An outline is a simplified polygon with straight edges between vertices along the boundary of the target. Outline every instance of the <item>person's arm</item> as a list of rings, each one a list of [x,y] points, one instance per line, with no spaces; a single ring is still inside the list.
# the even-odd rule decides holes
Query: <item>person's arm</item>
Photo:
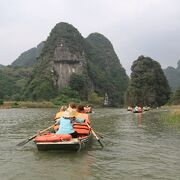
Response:
[[[56,120],[55,125],[60,125],[61,118],[60,118]]]

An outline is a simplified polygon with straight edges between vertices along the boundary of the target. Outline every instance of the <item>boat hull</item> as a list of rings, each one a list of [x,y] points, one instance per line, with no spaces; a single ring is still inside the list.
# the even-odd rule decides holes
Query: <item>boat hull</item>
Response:
[[[40,151],[57,150],[65,150],[76,151],[80,151],[81,149],[86,147],[90,142],[92,138],[92,134],[90,133],[89,135],[84,138],[79,139],[77,138],[73,138],[72,140],[68,141],[52,142],[35,142],[36,145],[38,150]]]

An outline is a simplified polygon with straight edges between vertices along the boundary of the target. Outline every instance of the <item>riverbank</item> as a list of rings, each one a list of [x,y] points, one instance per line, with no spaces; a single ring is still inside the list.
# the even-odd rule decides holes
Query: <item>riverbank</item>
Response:
[[[15,108],[51,108],[58,107],[52,103],[53,102],[45,101],[40,102],[26,101],[7,101],[6,103],[6,101],[2,104],[4,105],[0,105],[0,109],[4,109]]]
[[[167,114],[163,115],[161,118],[161,119],[164,123],[169,124],[180,127],[180,105],[174,105],[172,106],[165,106],[165,107],[168,111],[167,110]]]
[[[18,108],[55,108],[59,107],[58,108],[62,105],[66,105],[65,104],[57,105],[50,101],[44,101],[38,102],[40,101],[36,102],[38,101],[4,101],[2,105],[0,105],[0,109]],[[87,104],[91,106],[92,107],[100,108],[102,106],[98,105],[94,105],[90,104],[87,102],[80,102],[83,104],[87,105]]]

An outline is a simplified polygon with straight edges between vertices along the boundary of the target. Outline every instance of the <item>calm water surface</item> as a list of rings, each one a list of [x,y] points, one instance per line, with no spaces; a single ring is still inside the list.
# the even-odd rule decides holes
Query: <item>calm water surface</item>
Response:
[[[52,117],[58,109],[0,109],[0,180],[75,180],[109,180],[113,179],[118,180],[151,180],[180,180],[180,130],[162,123],[159,119],[163,111],[152,111],[141,114],[133,114],[123,109],[94,109],[94,113],[90,115],[93,126],[95,130],[104,135],[102,141],[105,147],[102,150],[95,138],[90,147],[80,152],[43,152],[37,151],[35,144],[31,141],[22,147],[15,146],[20,142],[37,133],[37,132],[50,126],[53,122]]]

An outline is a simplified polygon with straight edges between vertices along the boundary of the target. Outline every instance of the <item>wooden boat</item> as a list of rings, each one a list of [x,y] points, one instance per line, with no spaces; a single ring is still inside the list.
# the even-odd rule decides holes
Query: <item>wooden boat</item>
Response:
[[[75,123],[74,126],[75,129],[78,133],[78,138],[72,138],[71,135],[60,135],[52,133],[42,135],[35,138],[34,141],[39,151],[56,150],[66,150],[79,151],[87,146],[88,146],[91,141],[92,137],[92,133],[90,129],[84,124]]]
[[[92,135],[92,133],[89,134],[89,135],[83,138],[72,138],[71,140],[67,141],[50,142],[37,142],[35,141],[37,147],[39,151],[56,150],[65,150],[80,151],[81,149],[86,147],[90,142]]]

